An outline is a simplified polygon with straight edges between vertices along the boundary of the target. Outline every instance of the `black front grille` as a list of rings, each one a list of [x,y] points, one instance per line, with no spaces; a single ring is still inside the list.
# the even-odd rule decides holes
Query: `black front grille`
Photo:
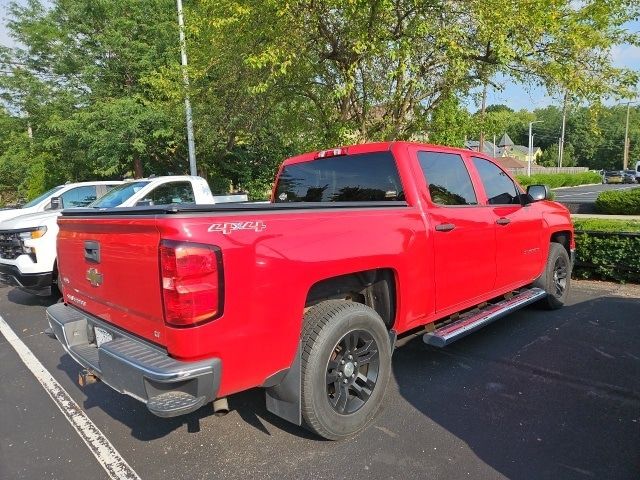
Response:
[[[0,231],[0,258],[12,260],[15,259],[24,253],[23,248],[22,242],[20,238],[18,233],[14,232],[6,231]]]

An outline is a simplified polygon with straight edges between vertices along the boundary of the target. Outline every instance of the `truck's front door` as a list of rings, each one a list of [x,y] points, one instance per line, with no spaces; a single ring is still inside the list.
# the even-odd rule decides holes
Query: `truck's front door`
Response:
[[[455,153],[423,150],[417,153],[418,162],[425,177],[429,204],[427,228],[433,239],[434,256],[435,310],[441,312],[484,296],[493,289],[496,273],[495,254],[495,232],[491,211],[479,204],[465,161],[461,155]]]
[[[485,192],[487,206],[492,215],[491,221],[495,224],[496,238],[496,264],[497,268],[496,289],[506,289],[522,285],[532,280],[539,275],[544,264],[541,235],[543,231],[542,217],[539,204],[533,203],[522,207],[520,197],[522,193],[509,176],[499,167],[489,160],[477,157],[472,157],[473,164],[479,176]]]

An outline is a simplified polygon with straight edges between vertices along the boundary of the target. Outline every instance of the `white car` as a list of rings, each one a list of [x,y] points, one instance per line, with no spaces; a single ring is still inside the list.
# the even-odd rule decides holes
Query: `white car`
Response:
[[[47,296],[57,292],[58,278],[56,255],[56,238],[58,231],[57,219],[60,214],[60,209],[23,215],[0,223],[0,283],[16,286],[34,295]],[[80,207],[107,208],[174,204],[210,204],[234,201],[247,201],[246,195],[224,196],[213,196],[206,181],[202,177],[190,176],[164,176],[123,182],[110,182],[110,186],[116,184],[107,194],[89,204],[79,204],[66,197],[64,192],[58,197],[55,190],[53,198],[49,197],[48,204],[65,208]]]
[[[51,201],[54,198],[59,198],[70,207],[77,207],[86,206],[98,198],[102,197],[111,188],[122,183],[121,181],[98,181],[94,182],[69,183],[57,186],[27,203],[19,208],[4,209],[0,209],[0,222],[23,215],[48,211],[56,208],[55,204],[52,208]]]

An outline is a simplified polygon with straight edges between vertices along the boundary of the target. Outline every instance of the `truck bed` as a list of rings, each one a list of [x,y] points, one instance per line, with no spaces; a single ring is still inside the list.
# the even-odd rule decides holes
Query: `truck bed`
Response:
[[[112,216],[135,215],[153,215],[187,213],[210,213],[229,212],[242,214],[254,212],[277,211],[304,210],[362,209],[371,208],[389,208],[408,207],[407,202],[403,201],[376,201],[360,202],[293,202],[271,203],[231,203],[204,205],[181,205],[149,206],[101,209],[83,208],[67,209],[62,212],[62,216],[72,217]]]

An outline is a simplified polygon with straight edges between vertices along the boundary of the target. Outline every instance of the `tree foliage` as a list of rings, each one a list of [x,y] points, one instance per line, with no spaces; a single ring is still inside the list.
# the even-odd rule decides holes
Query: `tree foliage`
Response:
[[[597,103],[604,97],[629,97],[638,83],[638,73],[613,66],[608,52],[618,43],[639,44],[638,36],[625,30],[624,23],[640,15],[638,0],[585,1],[557,0],[470,0],[465,2],[396,0],[202,0],[185,5],[190,86],[185,88],[180,60],[175,2],[171,0],[54,0],[44,5],[37,0],[28,0],[27,4],[10,6],[8,26],[19,47],[0,49],[0,93],[6,109],[0,117],[0,169],[3,187],[10,197],[29,196],[52,184],[67,180],[187,172],[183,98],[188,94],[193,105],[197,155],[200,172],[209,178],[215,189],[243,188],[262,196],[281,158],[303,150],[371,140],[424,138],[457,146],[483,131],[487,139],[507,133],[518,143],[525,143],[527,123],[538,116],[548,119],[536,127],[537,142],[556,143],[557,110],[515,113],[507,106],[489,107],[483,120],[463,107],[471,92],[498,76],[545,87],[550,93],[567,92],[578,102]],[[614,134],[603,119],[611,113],[618,122],[618,113],[574,108],[567,128],[577,161],[593,166],[607,163],[618,153],[614,144],[604,148],[606,135]]]

